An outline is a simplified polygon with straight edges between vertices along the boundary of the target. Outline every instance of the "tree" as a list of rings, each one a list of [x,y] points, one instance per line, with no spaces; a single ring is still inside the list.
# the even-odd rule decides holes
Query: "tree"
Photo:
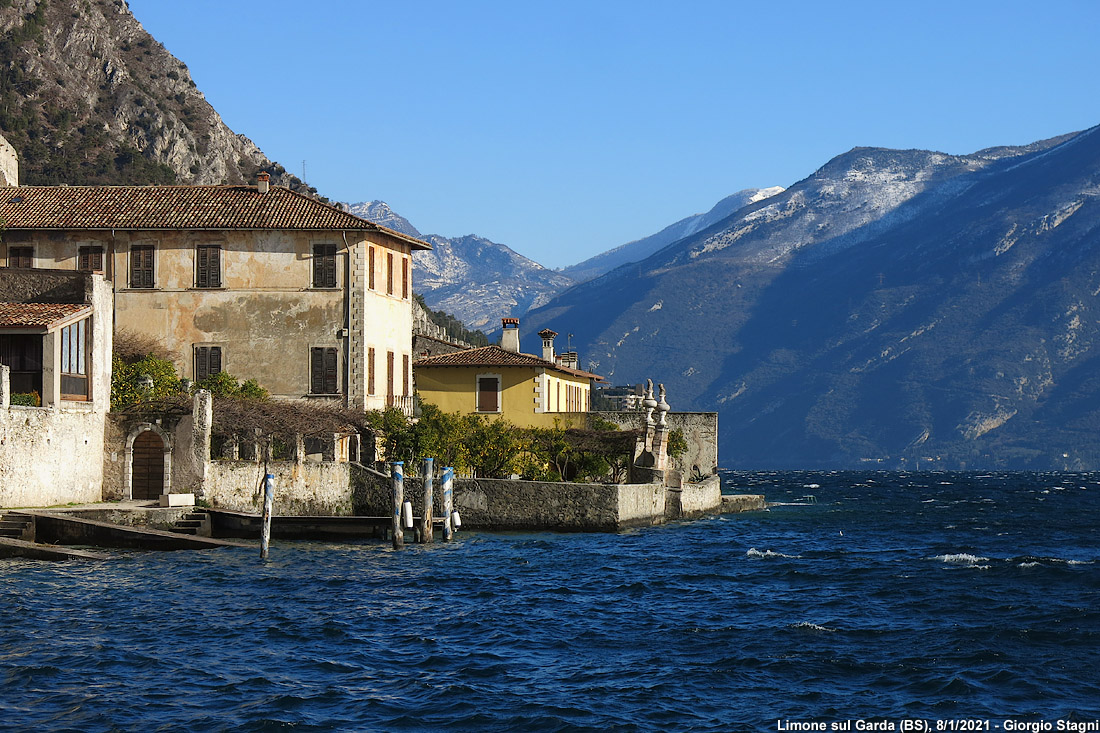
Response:
[[[116,411],[139,402],[168,399],[180,393],[180,385],[175,366],[172,362],[150,354],[129,364],[117,355],[112,358],[111,409]],[[153,379],[151,387],[142,386],[143,376]]]

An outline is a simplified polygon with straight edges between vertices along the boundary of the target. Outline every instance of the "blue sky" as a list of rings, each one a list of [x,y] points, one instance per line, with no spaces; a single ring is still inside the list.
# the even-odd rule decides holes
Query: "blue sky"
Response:
[[[743,188],[791,185],[852,146],[932,149],[957,154],[1003,144],[1021,144],[1100,124],[1100,2],[985,0],[902,2],[495,2],[353,1],[129,0],[133,13],[156,38],[188,65],[198,86],[232,129],[251,138],[270,157],[301,177],[332,199],[349,202],[383,199],[423,232],[453,236],[475,233],[503,243],[548,267],[563,267],[660,229]]]

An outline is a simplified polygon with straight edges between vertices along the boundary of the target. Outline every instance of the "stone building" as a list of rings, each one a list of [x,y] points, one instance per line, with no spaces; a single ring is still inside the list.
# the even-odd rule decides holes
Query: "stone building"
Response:
[[[100,500],[103,481],[103,440],[106,415],[109,409],[112,339],[110,286],[99,274],[8,269],[0,271],[0,507],[39,506]]]
[[[0,187],[0,216],[6,227],[0,247],[0,263],[13,268],[41,268],[102,273],[114,286],[114,328],[157,337],[167,346],[182,377],[196,380],[223,370],[239,378],[254,378],[277,398],[338,398],[351,407],[369,409],[393,406],[412,411],[412,253],[430,248],[429,244],[362,219],[340,209],[270,184],[262,172],[257,186]]]
[[[455,351],[419,359],[414,364],[418,393],[423,401],[434,404],[444,411],[501,417],[521,427],[553,427],[555,422],[563,427],[585,427],[593,382],[603,379],[598,375],[578,369],[576,352],[555,355],[553,342],[557,334],[549,329],[540,333],[543,339],[542,357],[519,352],[519,319],[504,318],[501,344]]]

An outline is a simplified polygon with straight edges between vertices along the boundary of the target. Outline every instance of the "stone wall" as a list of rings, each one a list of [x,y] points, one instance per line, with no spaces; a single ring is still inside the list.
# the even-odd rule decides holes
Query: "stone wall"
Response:
[[[476,530],[617,531],[626,527],[658,524],[665,519],[665,488],[655,484],[587,484],[489,479],[454,479],[454,506],[460,513],[463,529]],[[352,476],[356,484],[355,513],[368,516],[390,516],[392,512],[392,478],[358,466]],[[404,481],[404,500],[412,502],[416,517],[422,514],[423,486],[421,478],[406,477]],[[442,515],[442,484],[437,478],[433,490],[435,516]]]
[[[697,483],[684,483],[680,493],[680,518],[690,518],[712,513],[715,507],[721,506],[722,502],[721,493],[721,483],[719,475],[712,475]]]
[[[315,516],[336,516],[353,514],[353,488],[347,463],[275,461],[266,464],[249,461],[212,461],[208,469],[204,489],[204,498],[214,508],[256,513],[261,512],[263,503],[263,481],[266,472],[274,475],[275,497],[274,513],[278,515]]]
[[[90,274],[81,272],[39,269],[2,268],[0,272],[0,301],[14,303],[81,303],[90,302]],[[12,235],[5,233],[5,241],[13,241]]]
[[[695,475],[708,476],[716,472],[718,465],[718,415],[714,412],[669,412],[665,418],[670,430],[680,429],[683,433],[689,449],[684,456],[674,462],[675,467],[688,479]],[[588,413],[611,422],[625,429],[634,429],[644,426],[644,412],[621,412],[601,411]]]
[[[40,507],[71,503],[98,502],[102,495],[102,440],[105,418],[104,414],[82,405],[49,409],[6,405],[0,405],[0,507]],[[7,382],[7,367],[3,367],[2,381]]]

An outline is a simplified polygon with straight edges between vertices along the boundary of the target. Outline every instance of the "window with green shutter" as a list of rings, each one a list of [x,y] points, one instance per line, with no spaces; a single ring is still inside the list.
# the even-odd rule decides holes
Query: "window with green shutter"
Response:
[[[197,288],[221,288],[221,255],[221,245],[198,245],[196,249],[196,278],[195,283]]]

